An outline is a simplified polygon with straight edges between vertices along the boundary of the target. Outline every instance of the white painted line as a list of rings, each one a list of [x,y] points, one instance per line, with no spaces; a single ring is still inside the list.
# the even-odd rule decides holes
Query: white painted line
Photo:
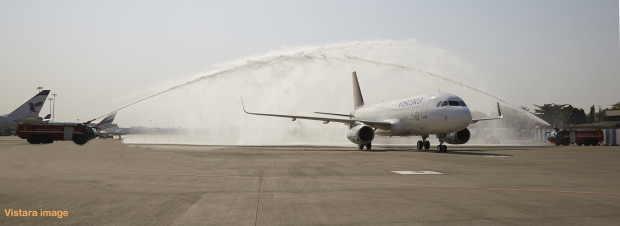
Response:
[[[439,172],[433,171],[390,171],[397,174],[408,175],[435,175],[444,174]]]
[[[508,157],[512,157],[512,156],[498,155],[500,156],[491,155],[487,155],[484,157],[497,158]]]

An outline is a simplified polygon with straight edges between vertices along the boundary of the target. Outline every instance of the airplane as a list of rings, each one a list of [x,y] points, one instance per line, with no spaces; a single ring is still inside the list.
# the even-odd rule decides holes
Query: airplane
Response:
[[[381,136],[421,136],[422,140],[417,141],[417,150],[430,149],[430,143],[427,139],[431,134],[435,134],[439,141],[436,152],[447,153],[447,146],[443,143],[454,144],[464,144],[468,142],[471,134],[467,127],[471,124],[481,121],[501,119],[503,118],[498,101],[497,103],[498,117],[473,119],[471,112],[463,100],[456,95],[444,92],[429,94],[401,99],[379,104],[365,105],[356,72],[352,72],[354,104],[354,111],[350,114],[343,114],[319,112],[314,113],[341,117],[343,118],[334,118],[307,116],[272,114],[248,112],[241,99],[243,111],[247,114],[262,116],[292,118],[292,120],[301,119],[323,121],[325,124],[331,122],[343,123],[349,126],[347,137],[352,143],[357,144],[361,151],[364,147],[370,151],[375,134]]]
[[[117,113],[118,112],[113,112],[107,116],[99,122],[87,122],[87,125],[91,127],[97,128],[100,130],[116,126],[116,124],[113,124],[113,122]]]
[[[10,113],[0,115],[0,127],[3,131],[13,129],[18,123],[23,122],[42,121],[43,119],[39,117],[39,112],[40,112],[45,101],[51,90],[42,90],[36,95],[27,101],[22,105]]]

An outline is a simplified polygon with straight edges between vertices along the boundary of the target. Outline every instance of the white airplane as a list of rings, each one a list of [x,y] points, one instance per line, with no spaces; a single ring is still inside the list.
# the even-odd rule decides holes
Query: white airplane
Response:
[[[15,129],[16,125],[21,122],[42,121],[43,119],[39,117],[39,113],[49,94],[51,90],[43,90],[36,95],[19,107],[10,113],[5,115],[0,115],[0,127],[2,130],[11,129]]]
[[[117,113],[118,112],[113,112],[107,116],[99,122],[87,122],[87,125],[91,127],[97,128],[99,130],[105,129],[117,126],[116,124],[113,124],[113,122]]]
[[[372,105],[365,105],[359,85],[356,72],[353,72],[354,111],[350,114],[343,114],[316,112],[314,113],[344,117],[342,118],[335,118],[304,116],[255,113],[246,111],[242,100],[242,106],[245,113],[255,115],[291,118],[295,121],[297,119],[317,120],[325,123],[334,122],[343,123],[349,126],[350,130],[347,134],[347,138],[361,149],[365,147],[370,151],[375,134],[381,136],[421,136],[422,140],[417,141],[417,149],[430,149],[430,143],[427,139],[431,134],[435,134],[439,141],[437,152],[444,153],[448,151],[444,142],[450,144],[466,144],[470,138],[469,125],[479,121],[501,119],[503,116],[497,102],[498,117],[490,118],[472,119],[471,111],[460,97],[449,93],[437,93],[418,96]]]

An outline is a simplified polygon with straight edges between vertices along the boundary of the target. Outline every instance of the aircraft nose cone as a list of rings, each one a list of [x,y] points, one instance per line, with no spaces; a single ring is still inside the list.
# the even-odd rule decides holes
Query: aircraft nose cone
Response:
[[[458,113],[454,115],[454,121],[462,127],[465,128],[470,124],[472,120],[472,116],[471,112],[468,108],[464,107],[466,108],[462,108]]]

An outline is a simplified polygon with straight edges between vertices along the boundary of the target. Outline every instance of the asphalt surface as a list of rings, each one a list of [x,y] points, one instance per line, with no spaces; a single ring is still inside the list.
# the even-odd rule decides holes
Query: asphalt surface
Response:
[[[449,153],[420,152],[408,147],[373,147],[374,151],[360,151],[353,147],[281,147],[182,146],[166,145],[126,145],[117,140],[94,140],[81,147],[69,141],[43,145],[33,145],[14,137],[0,137],[0,225],[65,224],[92,225],[341,225],[617,225],[620,220],[620,146],[580,147],[555,147],[449,146]],[[67,216],[6,216],[11,209],[26,211],[66,211]],[[431,171],[442,174],[398,174],[391,171]]]

